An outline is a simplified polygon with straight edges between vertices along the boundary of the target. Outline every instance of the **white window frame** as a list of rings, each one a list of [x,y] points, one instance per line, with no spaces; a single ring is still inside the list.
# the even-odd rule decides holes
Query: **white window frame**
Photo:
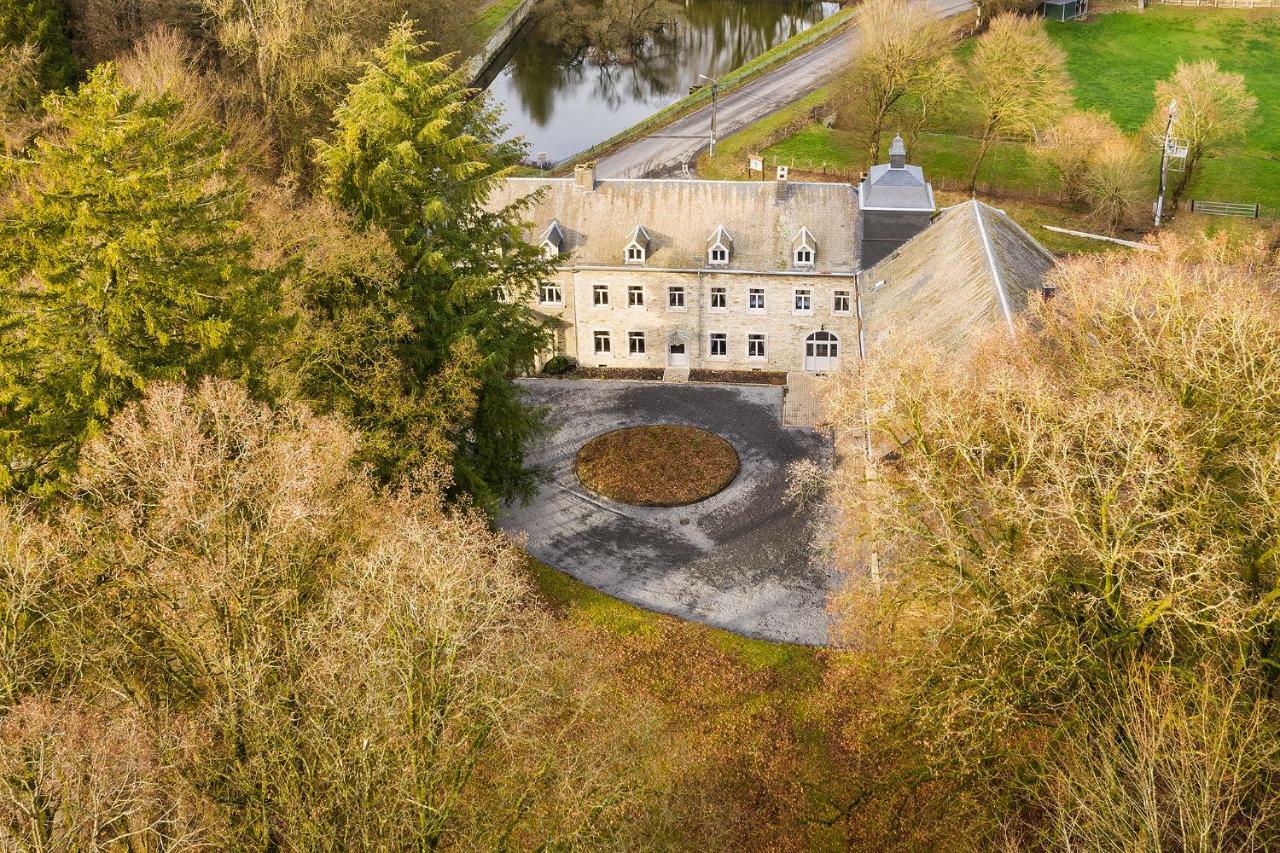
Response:
[[[637,242],[631,242],[625,247],[624,254],[624,262],[627,264],[644,264],[646,260],[647,252],[645,248]]]
[[[812,288],[794,288],[792,304],[793,308],[792,313],[798,315],[811,316],[813,313],[813,292]],[[801,300],[804,299],[804,307],[801,307]]]
[[[563,289],[559,282],[550,281],[539,284],[539,304],[546,306],[563,306]],[[554,293],[556,296],[555,300],[546,298],[548,293]]]
[[[607,356],[612,357],[611,336],[609,330],[593,330],[592,334],[593,344],[593,354],[598,357],[601,356]],[[601,341],[604,341],[605,348],[601,350],[600,345]]]
[[[628,307],[644,307],[645,303],[645,291],[643,285],[628,285],[627,294],[628,292]]]
[[[767,307],[766,288],[748,288],[747,314],[762,314],[766,313]],[[759,295],[761,303],[760,307],[752,307],[753,296]]]
[[[627,331],[628,349],[628,356],[632,358],[641,358],[647,356],[647,341],[644,331]],[[635,344],[639,342],[639,349],[636,349]]]
[[[555,243],[550,240],[544,240],[541,246],[543,257],[549,260],[556,258],[560,255],[560,249]]]
[[[767,361],[768,355],[767,335],[764,333],[754,333],[747,333],[746,342],[747,340],[746,357],[748,361]],[[760,344],[761,354],[757,355],[752,355],[752,345],[757,339]]]
[[[814,247],[804,242],[796,246],[793,253],[793,262],[796,267],[809,268],[813,267],[816,261],[816,251]],[[808,253],[808,260],[802,260],[802,253]]]
[[[592,306],[598,308],[608,308],[610,305],[610,299],[609,288],[607,284],[592,284]],[[600,299],[603,295],[603,300]]]
[[[729,262],[730,252],[728,248],[722,244],[718,243],[708,248],[708,264],[718,266],[727,266]],[[722,257],[717,257],[717,253],[721,253]]]
[[[708,346],[707,351],[709,359],[724,360],[728,360],[728,333],[724,332],[710,332],[708,335]],[[718,342],[722,345],[723,351],[719,353],[715,352],[715,344]]]
[[[687,290],[684,285],[668,285],[667,290],[667,310],[675,312],[683,312],[687,311]],[[673,297],[679,293],[679,305],[673,305]]]
[[[728,308],[727,287],[723,286],[714,286],[710,288],[708,310],[711,313],[723,313],[727,312]],[[717,296],[721,297],[723,304],[719,306],[715,304]]]
[[[833,292],[832,308],[833,314],[840,315],[850,315],[852,312],[852,291],[839,289]],[[840,302],[843,298],[845,304],[844,308],[839,307]]]

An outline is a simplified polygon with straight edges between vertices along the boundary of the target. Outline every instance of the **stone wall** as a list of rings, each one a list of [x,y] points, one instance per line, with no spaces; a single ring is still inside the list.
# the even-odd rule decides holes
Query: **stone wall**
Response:
[[[677,333],[687,341],[686,351],[690,368],[786,371],[804,369],[804,341],[812,332],[826,330],[839,336],[841,358],[856,357],[856,324],[853,275],[757,274],[727,272],[612,268],[562,270],[557,277],[564,297],[564,306],[535,305],[538,311],[558,318],[568,327],[563,339],[565,352],[586,366],[661,367],[668,365],[668,345]],[[747,357],[747,335],[766,335],[766,357],[761,359]],[[727,333],[728,354],[723,357],[710,356],[710,334]],[[646,353],[634,356],[629,353],[628,332],[644,332]],[[796,289],[809,289],[812,308],[808,314],[794,310]],[[757,311],[748,308],[749,290],[759,288],[765,291],[765,310]],[[610,353],[594,353],[594,332],[605,331],[610,334]],[[669,307],[669,288],[684,287],[684,310]],[[726,309],[711,308],[712,288],[725,288]],[[847,292],[850,313],[835,313],[835,292]],[[629,287],[642,287],[643,306],[628,305]],[[609,304],[597,307],[594,297],[596,285],[606,289]]]

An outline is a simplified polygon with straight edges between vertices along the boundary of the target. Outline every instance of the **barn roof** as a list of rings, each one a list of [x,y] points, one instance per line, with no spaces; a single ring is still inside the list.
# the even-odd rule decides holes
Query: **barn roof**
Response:
[[[769,272],[792,269],[791,239],[803,228],[811,232],[818,247],[815,272],[853,273],[859,266],[859,221],[855,187],[848,184],[829,183],[619,179],[595,180],[589,190],[573,178],[509,178],[489,197],[489,207],[498,209],[541,190],[523,217],[535,223],[558,219],[566,235],[563,250],[569,254],[571,264],[582,266],[619,266],[631,231],[642,222],[650,237],[646,267],[677,269],[708,268],[707,236],[722,226],[733,238],[731,269]],[[534,239],[538,231],[531,225],[526,237]]]
[[[1054,257],[1004,212],[975,200],[944,209],[926,229],[863,274],[860,300],[863,320],[863,344],[869,354],[890,335],[911,334],[948,349],[964,345],[997,325],[1013,330],[1014,317],[1026,307],[1029,295],[1042,289],[1045,275],[1054,264]]]

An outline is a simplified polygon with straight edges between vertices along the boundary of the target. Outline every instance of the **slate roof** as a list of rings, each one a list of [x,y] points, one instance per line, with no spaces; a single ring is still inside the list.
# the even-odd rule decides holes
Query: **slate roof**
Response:
[[[860,203],[863,209],[874,210],[932,211],[935,207],[931,185],[925,180],[921,167],[906,164],[903,168],[894,168],[889,164],[878,164],[871,167],[867,176],[858,188]]]
[[[684,180],[610,179],[595,181],[593,190],[586,190],[572,178],[509,178],[489,197],[489,207],[500,208],[540,190],[541,194],[524,215],[528,223],[526,237],[534,241],[552,219],[558,220],[565,234],[564,249],[572,266],[622,266],[624,249],[634,228],[642,225],[651,237],[645,268],[718,269],[708,264],[706,237],[722,225],[733,238],[733,251],[727,269],[772,272],[791,269],[791,240],[801,228],[808,228],[818,245],[815,272],[854,273],[859,261],[859,220],[856,189],[848,184]]]
[[[863,274],[860,292],[864,347],[869,354],[890,335],[910,334],[944,348],[959,348],[987,332],[994,325],[1003,325],[1012,332],[1014,317],[1026,307],[1029,295],[1041,291],[1045,275],[1054,265],[1054,257],[1004,212],[974,200],[944,209],[926,229]]]

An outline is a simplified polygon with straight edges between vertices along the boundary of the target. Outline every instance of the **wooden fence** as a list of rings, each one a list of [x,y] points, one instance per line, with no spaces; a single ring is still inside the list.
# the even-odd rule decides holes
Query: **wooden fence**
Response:
[[[1234,8],[1239,9],[1272,8],[1280,8],[1280,0],[1157,0],[1160,4],[1168,5],[1202,7]]]

